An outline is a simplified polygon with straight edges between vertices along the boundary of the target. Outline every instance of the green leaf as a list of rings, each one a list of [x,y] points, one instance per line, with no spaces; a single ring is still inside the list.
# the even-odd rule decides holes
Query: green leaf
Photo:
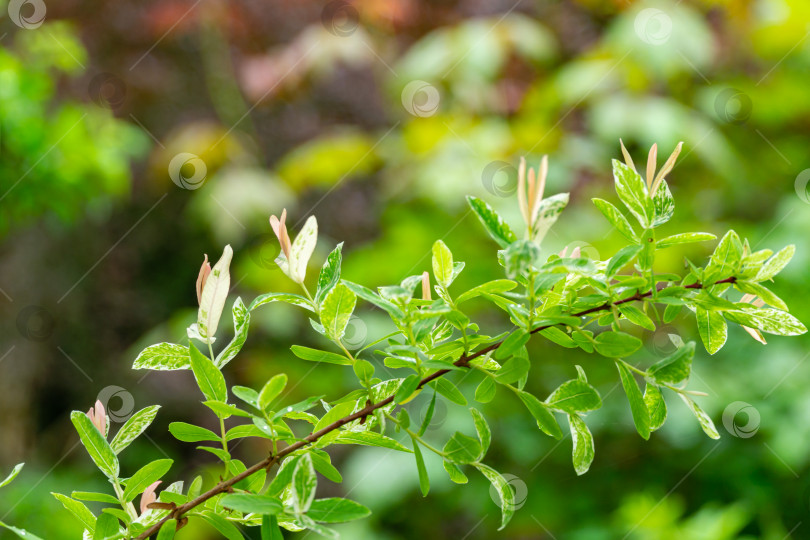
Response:
[[[665,422],[667,415],[667,407],[660,390],[657,386],[647,383],[644,395],[644,402],[649,414],[650,422],[650,430],[654,431],[660,428]]]
[[[456,301],[456,305],[486,293],[494,294],[498,294],[512,290],[518,284],[514,281],[505,279],[497,279],[475,287],[459,295]]]
[[[470,408],[474,423],[481,447],[481,453],[477,458],[478,461],[485,456],[491,442],[491,432],[485,417],[476,408]]]
[[[341,241],[328,256],[319,274],[315,299],[316,303],[320,304],[326,295],[340,280],[341,274],[342,252],[343,243]]]
[[[390,301],[384,299],[369,289],[361,285],[343,280],[342,282],[359,297],[368,302],[386,311],[395,319],[401,319],[405,316],[400,309]]]
[[[616,190],[619,197],[625,205],[637,219],[643,228],[648,228],[652,222],[654,214],[654,204],[648,193],[647,187],[641,177],[636,171],[616,159],[612,160],[615,185]]]
[[[758,329],[767,333],[784,336],[792,336],[804,334],[807,330],[806,328],[799,320],[789,313],[780,310],[767,308],[759,309],[751,307],[742,310],[725,312],[725,315],[728,319],[743,325]]]
[[[328,453],[321,450],[313,450],[310,454],[312,459],[313,465],[316,471],[329,480],[336,483],[342,482],[342,477],[338,470],[331,464],[331,459]]]
[[[615,331],[603,332],[596,336],[595,341],[595,347],[597,352],[602,355],[611,358],[618,358],[628,356],[643,346],[641,340],[627,333]]]
[[[730,230],[720,241],[715,250],[711,256],[710,261],[706,268],[704,276],[704,282],[709,283],[713,283],[719,279],[723,279],[732,276],[739,270],[742,254],[742,245],[738,236],[735,231]]]
[[[495,374],[497,382],[504,384],[511,384],[521,379],[526,376],[530,368],[530,364],[529,360],[521,356],[515,356],[503,364],[503,365]]]
[[[188,347],[170,343],[161,343],[149,346],[140,353],[133,363],[133,369],[168,370],[173,370],[188,369],[190,365],[189,351]]]
[[[124,491],[124,500],[128,502],[132,500],[138,495],[142,493],[146,488],[166,474],[171,467],[173,460],[169,459],[162,459],[151,462],[140,469],[126,482],[126,487]]]
[[[104,512],[97,518],[95,530],[93,536],[93,540],[104,540],[110,537],[117,537],[119,534],[119,521],[114,515]]]
[[[652,199],[653,201],[654,213],[653,211],[654,218],[652,222],[652,227],[657,227],[664,224],[670,220],[674,213],[675,206],[673,197],[666,181],[662,179]]]
[[[356,403],[353,401],[345,401],[340,403],[339,403],[333,407],[317,422],[313,428],[313,432],[316,432],[324,428],[342,418],[351,414],[354,410]]]
[[[287,375],[283,373],[276,375],[269,379],[260,392],[258,396],[258,403],[260,410],[267,411],[272,403],[281,393],[284,389],[287,383]]]
[[[284,540],[283,535],[280,529],[276,516],[270,516],[264,515],[262,519],[261,532],[261,540]]]
[[[292,478],[292,502],[296,513],[306,513],[314,499],[317,483],[316,474],[309,454],[303,454],[296,464]]]
[[[429,426],[435,411],[435,405],[438,392],[434,391],[423,419],[418,434],[419,437],[423,436]]]
[[[431,383],[431,386],[439,393],[452,402],[463,406],[467,406],[467,400],[454,384],[446,378],[440,378]]]
[[[740,291],[757,296],[767,304],[783,311],[788,311],[788,307],[786,303],[774,293],[764,286],[759,283],[748,281],[736,280],[735,285]]]
[[[498,530],[503,530],[509,522],[514,514],[516,507],[514,496],[514,492],[512,488],[502,475],[490,467],[481,463],[474,463],[475,468],[479,470],[490,482],[498,494],[500,499],[500,505],[502,512],[502,517],[501,524]]]
[[[314,312],[315,310],[310,301],[306,298],[300,295],[285,293],[269,293],[258,296],[250,305],[248,311],[252,311],[257,308],[267,304],[279,301],[287,303],[294,306],[301,307]]]
[[[411,450],[392,438],[386,436],[372,431],[360,432],[351,432],[343,431],[334,442],[338,444],[354,444],[387,448],[405,452],[411,452]]]
[[[201,336],[210,340],[215,335],[230,287],[230,277],[229,268],[233,254],[230,245],[226,245],[220,259],[213,267],[204,284],[201,295],[198,313],[197,327]]]
[[[219,441],[221,438],[210,430],[197,426],[182,422],[171,422],[168,427],[171,434],[177,439],[183,442]]]
[[[176,532],[177,522],[175,519],[169,519],[162,525],[158,534],[157,540],[172,540],[174,537]]]
[[[529,340],[531,336],[526,330],[521,329],[517,329],[501,342],[501,345],[495,350],[495,359],[504,359],[514,354],[517,350],[522,348]]]
[[[222,368],[236,356],[242,348],[247,338],[250,321],[250,313],[239,296],[234,302],[232,308],[232,312],[234,323],[234,336],[230,343],[217,355],[214,363],[218,369]]]
[[[616,365],[619,371],[621,381],[629,402],[634,423],[638,432],[645,440],[649,439],[650,433],[650,419],[649,412],[645,404],[636,380],[628,367],[621,361],[617,361]]]
[[[628,304],[623,304],[618,308],[622,315],[624,315],[628,321],[636,325],[651,331],[655,331],[656,329],[655,323],[645,313],[635,306]]]
[[[415,393],[421,381],[421,377],[416,374],[412,374],[405,378],[401,383],[395,394],[395,402],[399,404],[406,402],[413,397],[414,391]]]
[[[413,450],[417,467],[420,489],[424,498],[428,494],[430,487],[429,479],[422,454],[422,453],[417,440],[412,436]]]
[[[588,383],[579,379],[573,379],[562,384],[547,398],[546,403],[549,406],[562,411],[570,413],[581,412],[593,410],[600,408],[602,404],[600,395],[595,388]]]
[[[485,202],[473,196],[468,196],[467,200],[470,206],[484,226],[489,235],[503,248],[507,248],[512,243],[517,240],[517,237],[506,222]]]
[[[451,481],[457,484],[465,484],[468,482],[468,478],[466,476],[458,466],[451,462],[443,459],[443,466],[448,474]]]
[[[344,284],[340,282],[326,295],[321,305],[320,312],[320,320],[324,327],[327,336],[334,341],[338,341],[343,338],[347,326],[356,304],[356,294]]]
[[[696,316],[699,333],[706,349],[710,354],[714,354],[721,349],[727,339],[727,327],[725,319],[721,313],[697,307],[696,310]]]
[[[716,239],[716,236],[710,233],[698,232],[691,233],[682,233],[666,237],[657,242],[657,248],[661,249],[677,245],[707,241]]]
[[[201,391],[207,400],[227,402],[227,389],[224,377],[211,360],[202,354],[192,343],[189,348],[190,349],[191,367],[198,385]]]
[[[326,498],[324,499],[318,499],[313,501],[307,514],[313,520],[326,523],[342,523],[364,518],[371,515],[371,511],[366,507],[354,501],[341,498]]]
[[[22,529],[8,525],[0,521],[0,527],[3,527],[10,531],[14,533],[20,538],[27,540],[42,540],[41,538],[23,529]]]
[[[535,262],[539,256],[540,250],[536,243],[526,240],[517,240],[508,246],[504,253],[504,263],[506,274],[509,278],[513,278],[524,275]]]
[[[482,446],[479,441],[460,432],[456,432],[444,446],[443,451],[446,455],[445,458],[455,463],[465,464],[472,463],[478,460],[482,453]]]
[[[119,472],[119,463],[116,455],[106,440],[87,416],[82,411],[73,411],[71,414],[71,420],[75,427],[79,435],[81,441],[91,458],[99,469],[110,479],[117,479]]]
[[[114,452],[118,454],[147,429],[153,421],[160,407],[159,405],[154,405],[145,408],[133,414],[119,430],[113,439],[110,445]]]
[[[639,240],[637,235],[628,221],[618,208],[609,202],[598,198],[593,198],[592,201],[599,210],[618,231],[627,239],[633,242],[637,243]]]
[[[541,200],[539,207],[537,218],[533,225],[531,233],[531,240],[539,245],[567,205],[569,201],[569,193],[559,193]]]
[[[291,348],[292,353],[299,358],[310,361],[330,363],[340,365],[351,365],[352,363],[350,359],[344,356],[335,353],[313,349],[306,347],[297,345],[293,345]]]
[[[795,254],[795,245],[789,245],[784,248],[775,254],[762,266],[757,275],[756,281],[763,281],[771,279],[785,268]]]
[[[575,348],[577,346],[573,339],[567,334],[558,328],[553,326],[540,331],[539,333],[551,341],[561,346],[568,348]]]
[[[96,518],[90,510],[82,503],[62,494],[52,492],[51,494],[58,500],[60,501],[66,510],[67,510],[82,523],[85,528],[90,531],[94,531],[96,523]]]
[[[222,535],[226,540],[244,540],[244,537],[236,526],[228,520],[216,513],[210,510],[205,510],[198,514]]]
[[[539,400],[534,395],[521,391],[517,394],[521,400],[535,419],[538,427],[545,433],[559,440],[563,435],[559,425],[553,414],[548,409],[546,405]]]
[[[71,497],[78,500],[93,502],[101,502],[115,505],[119,505],[121,503],[116,498],[108,494],[91,492],[86,492],[72,491]]]
[[[642,246],[638,245],[631,245],[623,248],[616,253],[610,260],[606,268],[605,273],[606,277],[611,277],[615,275],[635,257],[642,250]]]
[[[575,471],[578,475],[585,474],[589,469],[594,457],[594,447],[593,438],[586,424],[580,417],[575,414],[569,414],[568,416],[573,445],[572,458]]]
[[[670,355],[656,363],[648,369],[649,376],[657,382],[663,384],[672,384],[676,385],[687,380],[691,372],[691,366],[695,351],[695,343],[690,341]]]
[[[442,240],[438,240],[433,244],[432,251],[432,266],[434,277],[443,288],[448,288],[453,279],[453,257],[450,250]]]
[[[0,484],[0,488],[1,488],[11,483],[17,476],[24,466],[24,462],[16,465],[9,474]]]
[[[681,393],[678,393],[679,397],[684,401],[698,420],[704,432],[712,439],[719,439],[720,436],[716,429],[712,420],[695,402],[685,395]]]
[[[245,513],[263,514],[274,515],[283,512],[283,505],[278,499],[265,495],[246,493],[234,493],[227,494],[220,499],[220,504],[225,507]]]

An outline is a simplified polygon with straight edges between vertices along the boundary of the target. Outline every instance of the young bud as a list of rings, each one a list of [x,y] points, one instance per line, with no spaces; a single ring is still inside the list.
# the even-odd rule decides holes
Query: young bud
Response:
[[[282,212],[280,219],[273,215],[269,218],[270,224],[280,243],[283,252],[287,260],[289,261],[291,257],[291,242],[288,233],[285,221],[286,221],[286,208]]]
[[[107,422],[106,412],[104,407],[100,400],[97,400],[95,404],[94,408],[89,409],[86,415],[91,421],[100,433],[106,438]]]
[[[158,485],[161,484],[161,481],[156,481],[145,489],[141,496],[140,505],[140,510],[143,515],[148,509],[148,505],[156,501],[157,499],[157,495],[155,491]]]
[[[196,283],[196,289],[198,304],[199,305],[201,301],[202,291],[204,287],[206,281],[211,272],[211,266],[208,260],[207,254],[205,254],[203,262],[200,269]]]
[[[430,281],[429,273],[426,270],[422,275],[422,298],[425,300],[431,300]]]

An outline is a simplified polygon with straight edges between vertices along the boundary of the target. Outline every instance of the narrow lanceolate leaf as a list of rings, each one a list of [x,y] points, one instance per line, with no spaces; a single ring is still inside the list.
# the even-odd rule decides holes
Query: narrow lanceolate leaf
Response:
[[[320,303],[326,295],[340,280],[341,275],[342,253],[342,248],[343,244],[341,241],[328,256],[319,274],[315,299],[316,303]]]
[[[297,461],[292,478],[292,492],[293,506],[297,513],[305,513],[309,508],[314,499],[317,483],[316,474],[309,454],[305,454]]]
[[[96,522],[96,519],[92,512],[82,503],[78,501],[59,493],[52,493],[52,495],[60,501],[66,510],[73,514],[78,520],[82,522],[83,526],[90,531],[94,531]]]
[[[118,454],[147,429],[154,419],[160,407],[159,405],[154,405],[145,408],[133,414],[119,430],[113,439],[110,445],[114,452]]]
[[[517,240],[517,237],[507,223],[485,202],[475,197],[468,196],[467,200],[470,206],[484,226],[489,235],[503,248],[507,247],[513,242]]]
[[[113,479],[117,478],[119,473],[119,463],[116,455],[108,443],[84,412],[74,410],[71,414],[71,420],[75,427],[82,443],[97,466],[108,478]]]
[[[463,302],[482,295],[485,293],[496,294],[511,290],[518,285],[515,281],[504,279],[497,279],[475,287],[459,295],[456,301],[456,305],[460,304]]]
[[[230,245],[226,245],[222,256],[212,269],[205,282],[201,296],[197,323],[200,334],[205,338],[214,338],[230,287],[230,275],[229,268],[233,253]]]
[[[339,282],[326,296],[321,304],[320,313],[320,319],[328,337],[335,341],[339,341],[344,335],[347,326],[356,304],[356,294],[344,284]]]
[[[133,500],[136,496],[140,494],[150,485],[166,474],[171,467],[173,460],[169,459],[162,459],[151,462],[140,469],[126,482],[126,487],[124,493],[124,498],[127,502]]]
[[[795,245],[788,245],[770,258],[762,267],[757,274],[756,281],[762,281],[771,279],[785,268],[795,254]]]
[[[411,437],[413,446],[413,451],[415,458],[417,468],[420,490],[425,497],[429,492],[430,486],[429,479],[422,453],[417,440],[413,437]]]
[[[569,414],[568,416],[573,445],[572,457],[575,470],[578,476],[587,472],[594,458],[594,445],[592,436],[584,421],[577,414]]]
[[[644,395],[644,402],[649,414],[650,422],[650,430],[654,431],[660,428],[665,422],[667,415],[667,408],[660,389],[656,386],[651,384],[647,384]]]
[[[712,439],[719,439],[720,436],[716,429],[712,420],[692,399],[681,393],[678,393],[679,397],[684,401],[698,420],[704,432]]]
[[[189,369],[190,365],[189,350],[187,346],[170,343],[159,343],[148,347],[141,352],[135,360],[132,369],[171,370]]]
[[[171,540],[174,538],[177,526],[177,521],[174,519],[169,519],[162,525],[158,534],[157,540]]]
[[[412,451],[392,438],[386,436],[372,431],[360,432],[355,432],[343,431],[334,442],[338,444],[354,444],[387,448],[409,453]]]
[[[610,260],[606,268],[605,273],[607,277],[611,277],[615,275],[623,268],[635,258],[642,249],[642,246],[638,245],[631,245],[623,248],[616,253]]]
[[[666,384],[679,384],[685,381],[689,378],[691,371],[691,366],[695,351],[695,343],[690,341],[683,346],[679,348],[672,354],[653,365],[648,369],[648,373],[656,382]]]
[[[267,382],[259,393],[257,402],[261,410],[269,410],[269,407],[275,399],[279,396],[286,386],[287,380],[287,375],[282,373],[276,375],[267,381]]]
[[[302,346],[296,345],[292,345],[291,350],[295,356],[304,360],[310,361],[330,363],[340,365],[351,365],[352,363],[350,359],[342,355],[326,351],[317,350]]]
[[[323,499],[317,499],[313,501],[307,514],[314,521],[326,523],[342,523],[364,518],[369,516],[371,512],[368,508],[361,504],[348,499],[338,498],[327,498]]]
[[[675,206],[673,197],[666,181],[662,180],[657,189],[653,198],[654,216],[652,223],[652,227],[657,227],[669,221],[674,213]]]
[[[283,506],[280,500],[270,496],[247,493],[234,493],[225,495],[220,501],[220,504],[225,507],[245,513],[264,514],[277,514],[282,512]]]
[[[699,232],[695,232],[691,233],[683,233],[670,236],[658,241],[656,245],[660,249],[682,244],[701,242],[716,239],[715,235],[709,233]]]
[[[476,408],[469,408],[473,418],[476,430],[482,450],[477,459],[479,460],[484,457],[489,447],[491,440],[491,431],[485,418]]]
[[[449,286],[453,279],[453,257],[451,251],[442,240],[438,240],[433,244],[432,251],[432,266],[434,277],[439,284],[446,288]]]
[[[731,230],[720,240],[715,250],[711,256],[710,261],[706,268],[704,276],[704,281],[710,283],[732,276],[739,270],[742,256],[742,245],[738,236],[735,231]]]
[[[627,333],[615,331],[607,331],[596,336],[595,341],[595,347],[598,353],[604,356],[612,358],[618,358],[628,356],[643,346],[641,340]]]
[[[698,307],[696,310],[696,317],[700,336],[706,349],[710,354],[714,354],[721,349],[727,339],[727,324],[722,314],[716,311],[712,311]]]
[[[474,465],[489,481],[495,489],[499,496],[502,515],[501,525],[498,530],[503,530],[509,522],[514,514],[516,508],[514,492],[512,488],[502,475],[490,467],[481,463],[475,463]]]
[[[278,521],[276,516],[269,516],[265,515],[262,519],[261,532],[261,540],[284,540]]]
[[[615,362],[620,375],[621,382],[628,399],[635,427],[643,439],[649,439],[650,433],[650,418],[649,413],[636,380],[630,370],[625,363],[621,361]]]
[[[233,305],[232,310],[234,325],[234,336],[230,343],[217,356],[214,362],[217,368],[221,369],[239,353],[247,338],[250,320],[250,312],[244,304],[241,298],[237,298]]]
[[[175,438],[183,442],[220,441],[220,436],[205,428],[182,422],[174,422],[169,424],[169,431]]]
[[[8,525],[0,521],[0,526],[14,533],[16,536],[25,540],[42,540],[41,538],[23,529],[22,529]]]
[[[532,227],[531,238],[535,243],[540,244],[569,202],[569,193],[560,193],[544,199],[540,203],[537,218]]]
[[[549,406],[562,411],[571,413],[588,411],[600,408],[602,404],[600,395],[595,388],[588,383],[579,379],[573,379],[562,384],[547,398],[546,403]]]
[[[443,459],[443,466],[447,473],[451,481],[457,484],[464,484],[468,483],[468,478],[463,472],[460,467],[449,461]]]
[[[22,469],[25,463],[20,463],[15,466],[9,474],[0,484],[0,488],[1,488],[11,483],[17,476]]]
[[[95,531],[92,538],[94,540],[105,540],[108,538],[114,538],[119,536],[119,522],[116,516],[110,513],[102,513],[97,519]]]
[[[598,198],[591,199],[595,205],[600,211],[617,230],[620,233],[627,239],[633,242],[637,243],[639,240],[637,235],[628,221],[618,208],[609,202]]]
[[[315,216],[310,216],[291,245],[291,259],[288,263],[289,277],[298,283],[302,283],[304,281],[308,264],[317,242],[318,227]]]
[[[638,173],[624,164],[617,160],[613,160],[613,172],[616,190],[619,197],[625,205],[638,220],[642,227],[646,228],[652,223],[654,212],[653,202],[650,198],[648,192],[647,187]]]
[[[268,293],[259,296],[251,303],[248,309],[250,311],[267,304],[275,302],[282,302],[299,307],[305,308],[310,311],[314,311],[312,304],[307,298],[299,295],[287,293]]]
[[[780,310],[767,308],[763,309],[748,308],[737,311],[731,311],[726,313],[727,318],[742,325],[758,329],[767,333],[784,336],[791,336],[804,334],[807,330],[806,328],[799,320],[789,313]]]
[[[530,412],[536,421],[537,425],[544,433],[557,439],[561,439],[563,435],[559,425],[553,413],[549,411],[547,405],[538,400],[534,395],[521,391],[518,395],[521,400]]]
[[[445,445],[443,450],[448,460],[455,463],[465,464],[472,463],[478,460],[482,452],[482,448],[479,441],[460,432],[455,432]]]
[[[192,344],[190,344],[191,360],[191,365],[194,376],[201,391],[207,400],[227,402],[227,389],[224,377],[217,367]]]

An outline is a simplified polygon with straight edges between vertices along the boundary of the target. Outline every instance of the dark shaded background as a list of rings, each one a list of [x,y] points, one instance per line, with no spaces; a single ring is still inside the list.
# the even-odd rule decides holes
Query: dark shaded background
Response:
[[[514,163],[551,154],[548,192],[571,191],[571,203],[543,248],[579,247],[605,259],[623,244],[588,200],[592,197],[614,198],[609,171],[621,136],[639,163],[655,141],[665,156],[682,139],[685,151],[669,180],[679,207],[667,233],[702,229],[719,235],[732,226],[758,248],[797,244],[798,255],[773,287],[803,321],[810,319],[808,269],[810,106],[808,92],[810,5],[799,0],[646,2],[365,0],[355,2],[170,0],[161,2],[44,1],[0,10],[0,314],[0,471],[26,460],[21,479],[2,491],[0,518],[48,538],[75,538],[81,529],[48,493],[104,487],[79,444],[67,415],[101,398],[119,421],[148,403],[164,405],[147,438],[122,456],[124,472],[165,454],[177,460],[170,474],[187,479],[211,463],[208,456],[170,438],[165,426],[178,419],[209,422],[189,373],[143,373],[129,369],[140,348],[159,340],[180,341],[195,315],[194,280],[204,252],[217,258],[225,242],[234,245],[234,294],[246,298],[291,287],[272,262],[278,251],[266,218],[286,206],[295,225],[314,212],[322,229],[316,263],[339,241],[345,241],[345,277],[370,286],[389,284],[428,268],[430,245],[440,236],[467,265],[458,288],[497,275],[494,247],[465,209],[464,194],[483,196],[516,219]],[[543,396],[582,365],[605,399],[605,408],[589,416],[598,452],[589,474],[577,478],[570,464],[570,438],[559,444],[541,435],[521,406],[507,395],[484,407],[496,435],[488,461],[509,474],[523,507],[506,530],[496,534],[498,512],[481,477],[464,487],[449,484],[438,462],[428,462],[434,486],[428,499],[420,497],[412,457],[359,448],[335,450],[345,483],[324,486],[324,492],[348,494],[373,509],[373,518],[341,528],[344,538],[625,538],[698,539],[810,537],[807,441],[810,431],[808,338],[771,338],[764,348],[736,328],[721,353],[696,357],[692,388],[710,393],[701,402],[724,434],[720,442],[706,440],[682,404],[670,402],[670,421],[646,443],[637,436],[611,363],[538,341],[532,343],[533,389]],[[300,382],[289,399],[353,388],[353,379],[338,368],[305,366],[288,352],[290,343],[319,344],[302,314],[274,305],[257,314],[245,352],[225,370],[230,383],[257,386],[280,370]],[[671,347],[667,333],[697,340],[694,319],[684,315],[670,327],[648,335],[637,362],[650,363]],[[386,333],[381,313],[365,309],[350,329],[358,347]],[[711,245],[662,253],[663,266],[681,271],[684,255],[703,262]],[[450,405],[430,435],[441,441],[467,420]],[[239,449],[245,462],[259,458],[267,449],[246,443]],[[481,305],[477,316],[497,329],[506,322]],[[213,538],[212,532],[187,528],[184,538]],[[423,401],[411,403],[411,417],[422,415]]]

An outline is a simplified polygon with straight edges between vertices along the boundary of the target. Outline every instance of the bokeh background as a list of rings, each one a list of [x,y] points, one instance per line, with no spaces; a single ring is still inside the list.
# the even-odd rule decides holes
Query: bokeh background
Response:
[[[515,166],[519,157],[551,156],[548,192],[571,191],[571,202],[544,246],[547,253],[578,245],[592,257],[608,258],[623,242],[590,203],[590,197],[614,198],[610,169],[621,136],[639,164],[654,141],[665,156],[682,139],[685,149],[669,179],[678,207],[667,232],[736,230],[758,248],[798,244],[798,255],[773,287],[807,323],[810,199],[809,3],[799,0],[687,0],[676,2],[493,0],[363,0],[324,3],[307,0],[167,0],[159,1],[0,0],[0,471],[27,461],[20,479],[0,493],[0,518],[48,538],[79,538],[80,527],[49,493],[105,488],[69,423],[69,410],[89,408],[98,396],[107,403],[116,426],[141,406],[164,405],[147,436],[122,456],[124,472],[165,454],[176,460],[170,476],[189,479],[199,470],[212,482],[211,456],[170,438],[170,421],[212,422],[189,373],[138,373],[129,368],[140,348],[159,340],[180,341],[195,315],[194,281],[204,253],[216,259],[227,242],[234,246],[234,298],[291,288],[272,262],[278,251],[266,218],[286,206],[295,225],[314,212],[322,230],[314,265],[339,241],[345,241],[344,277],[373,287],[428,269],[430,244],[441,237],[467,266],[457,288],[498,275],[494,248],[465,207],[464,194],[482,196],[514,219]],[[559,443],[542,435],[519,403],[505,394],[482,408],[492,420],[495,438],[488,460],[509,475],[522,507],[506,531],[495,533],[499,514],[484,479],[473,475],[469,486],[451,485],[437,461],[428,461],[434,490],[422,499],[411,456],[343,446],[333,454],[345,476],[343,484],[322,483],[323,494],[347,494],[373,509],[371,519],[339,527],[345,538],[663,539],[810,538],[810,392],[809,338],[771,338],[764,348],[735,326],[726,347],[714,357],[699,352],[690,387],[710,394],[700,401],[724,435],[720,441],[708,440],[683,405],[670,399],[670,419],[647,443],[637,436],[612,362],[535,340],[530,388],[543,396],[582,365],[605,399],[605,408],[589,415],[597,457],[588,475],[576,477],[570,462],[570,436]],[[257,386],[281,370],[298,382],[288,399],[351,390],[354,380],[340,367],[304,365],[289,353],[290,343],[321,345],[303,313],[275,304],[256,313],[245,352],[225,370],[229,383]],[[698,340],[693,317],[684,315],[666,328],[644,335],[645,347],[633,360],[646,365],[672,348],[669,334]],[[387,332],[386,318],[365,306],[352,322],[349,338],[357,348]],[[458,428],[470,429],[462,407],[440,407],[429,437],[440,441]],[[684,255],[704,263],[711,244],[664,252],[662,267],[680,272]],[[474,314],[495,331],[507,323],[484,304]],[[267,448],[246,442],[238,449],[243,460],[261,459]],[[179,538],[217,538],[210,530],[189,526]],[[423,415],[425,401],[410,403],[411,417]],[[471,396],[472,379],[461,384]]]

